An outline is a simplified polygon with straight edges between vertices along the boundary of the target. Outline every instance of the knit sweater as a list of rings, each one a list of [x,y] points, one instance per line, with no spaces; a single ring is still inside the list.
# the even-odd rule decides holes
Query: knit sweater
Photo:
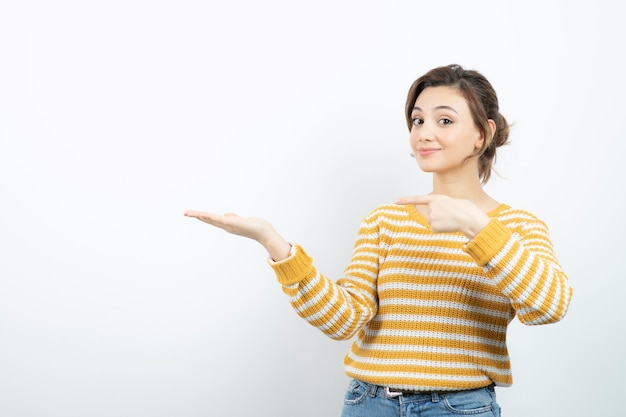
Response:
[[[572,291],[555,255],[546,225],[532,214],[503,204],[488,214],[491,219],[487,226],[470,241],[461,233],[433,233],[425,218],[411,205],[390,205],[379,206],[363,219],[355,243],[352,258],[342,278],[333,281],[319,272],[302,246],[294,244],[291,256],[280,262],[269,262],[296,312],[307,321],[333,339],[346,340],[356,336],[344,360],[345,372],[349,377],[402,390],[456,390],[477,388],[494,383],[500,386],[512,385],[511,367],[506,344],[506,328],[516,314],[522,323],[532,325],[556,322],[566,315]]]

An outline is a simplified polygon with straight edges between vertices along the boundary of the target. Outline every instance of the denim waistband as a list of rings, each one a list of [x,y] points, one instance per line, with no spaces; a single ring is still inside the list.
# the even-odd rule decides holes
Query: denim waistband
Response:
[[[387,398],[410,397],[422,397],[425,399],[429,399],[433,402],[438,402],[441,396],[450,395],[463,392],[468,392],[488,388],[494,389],[494,383],[487,386],[474,388],[465,390],[445,390],[423,391],[398,390],[384,386],[382,386],[360,381],[363,384],[368,387],[368,392],[370,396],[375,396]]]

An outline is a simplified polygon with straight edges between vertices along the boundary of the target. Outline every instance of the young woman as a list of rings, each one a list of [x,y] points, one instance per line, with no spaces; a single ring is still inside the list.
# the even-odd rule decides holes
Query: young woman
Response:
[[[346,339],[356,336],[344,361],[346,375],[352,378],[344,400],[343,417],[434,416],[469,414],[476,416],[500,416],[494,386],[511,386],[512,378],[506,343],[506,328],[515,315],[526,325],[553,323],[565,316],[573,290],[556,258],[546,225],[532,214],[498,202],[481,187],[489,179],[497,148],[508,142],[508,123],[500,113],[496,93],[482,74],[454,65],[435,68],[416,80],[409,90],[405,112],[413,155],[421,169],[432,174],[432,194],[406,197],[374,209],[363,219],[345,276],[334,282],[319,272],[301,246],[287,242],[265,220],[187,210],[185,215],[259,242],[269,252],[269,262],[296,312],[333,339]]]

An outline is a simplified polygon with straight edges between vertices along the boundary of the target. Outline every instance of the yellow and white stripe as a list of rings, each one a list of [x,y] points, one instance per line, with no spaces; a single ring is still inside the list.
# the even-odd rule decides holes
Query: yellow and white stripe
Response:
[[[433,233],[424,218],[411,206],[385,205],[372,211],[363,221],[356,239],[352,259],[343,277],[335,282],[318,272],[311,258],[296,244],[292,256],[282,262],[270,263],[297,313],[333,339],[345,340],[356,336],[344,362],[347,375],[372,383],[407,390],[454,390],[480,387],[493,382],[504,387],[513,383],[506,343],[506,327],[516,314],[523,323],[532,325],[556,322],[565,316],[572,291],[554,253],[546,225],[530,213],[503,205],[489,214],[493,221],[470,242],[459,233]]]

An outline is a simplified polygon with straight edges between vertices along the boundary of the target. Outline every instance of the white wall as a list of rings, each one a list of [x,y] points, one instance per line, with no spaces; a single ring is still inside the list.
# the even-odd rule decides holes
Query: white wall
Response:
[[[455,62],[481,71],[492,81],[500,96],[502,113],[513,123],[512,145],[502,150],[496,167],[504,178],[495,177],[487,188],[499,200],[534,212],[548,222],[561,261],[576,290],[569,316],[559,324],[532,329],[513,323],[509,338],[516,384],[497,392],[506,417],[615,415],[625,370],[622,320],[625,260],[623,203],[626,147],[623,24],[616,1],[566,2],[430,1],[240,1],[144,0],[70,1],[4,0],[0,5],[0,411],[2,417],[199,416],[339,416],[346,382],[341,363],[349,343],[331,341],[293,314],[258,246],[182,216],[185,208],[267,217],[287,238],[303,244],[325,274],[338,278],[348,260],[359,221],[371,208],[400,196],[428,192],[430,182],[410,157],[402,107],[410,82],[432,67]]]

